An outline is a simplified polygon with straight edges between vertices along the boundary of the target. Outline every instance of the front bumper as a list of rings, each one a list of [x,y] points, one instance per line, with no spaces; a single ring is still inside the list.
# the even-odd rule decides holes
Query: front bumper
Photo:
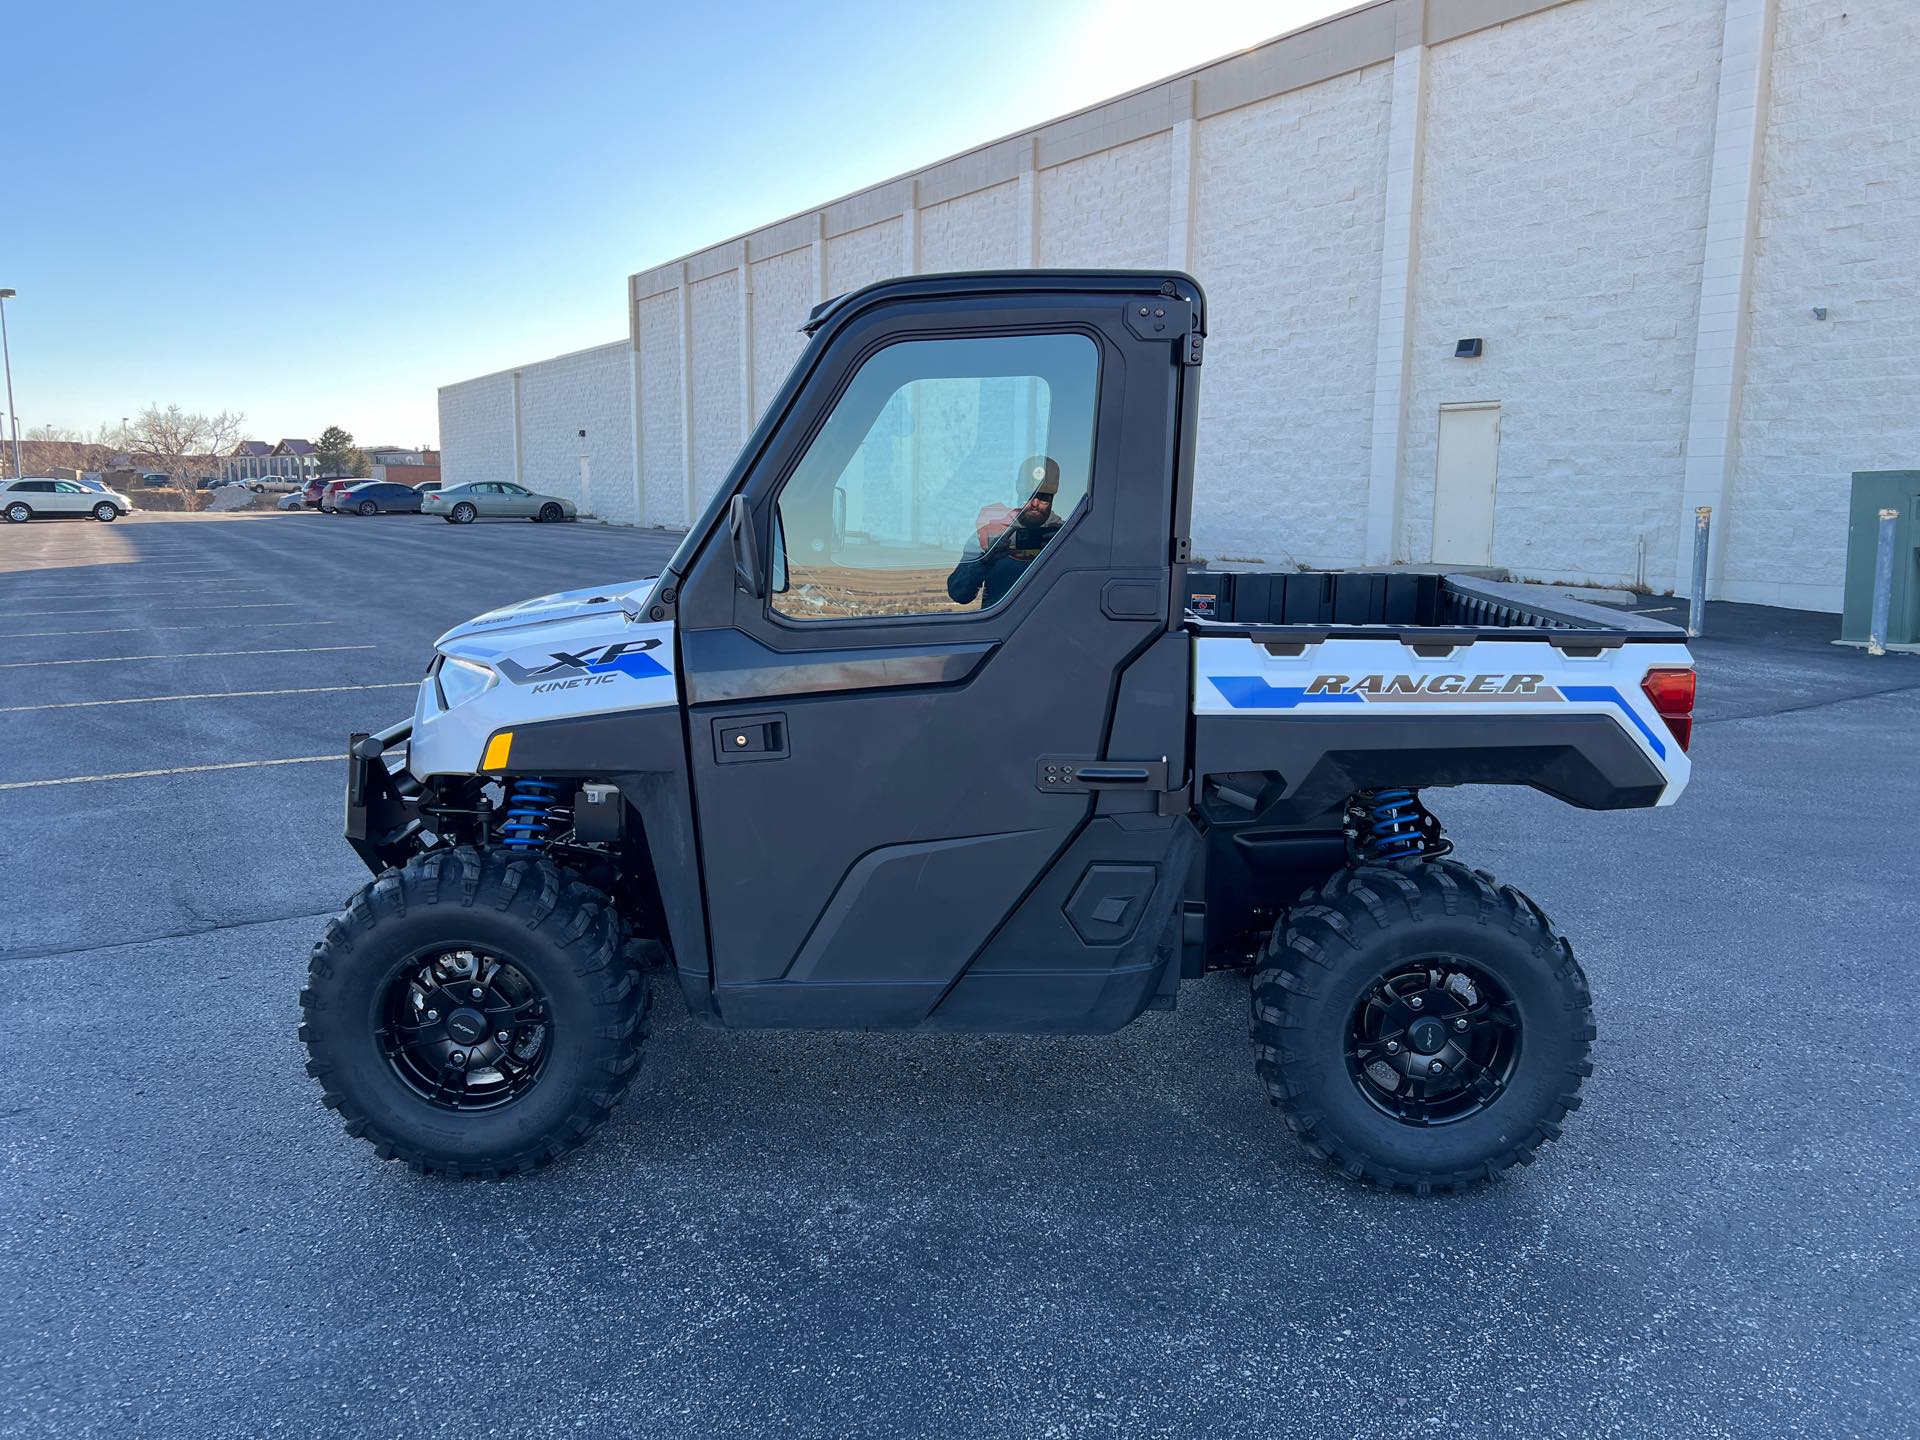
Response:
[[[411,840],[422,824],[418,806],[420,788],[406,770],[406,746],[414,726],[410,718],[380,732],[351,734],[348,747],[345,804],[345,839],[371,871],[377,873],[391,865],[401,863],[412,850]]]

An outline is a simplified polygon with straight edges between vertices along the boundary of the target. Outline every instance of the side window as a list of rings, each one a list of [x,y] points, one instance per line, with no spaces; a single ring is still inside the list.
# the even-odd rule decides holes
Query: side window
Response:
[[[898,342],[866,360],[780,492],[775,513],[772,609],[791,620],[927,616],[978,611],[996,606],[1046,550],[1087,497],[1091,471],[1099,351],[1086,335],[1060,334]]]

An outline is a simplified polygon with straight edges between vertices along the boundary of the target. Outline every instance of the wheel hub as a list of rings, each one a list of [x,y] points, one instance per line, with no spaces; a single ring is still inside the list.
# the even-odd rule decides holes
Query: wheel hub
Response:
[[[487,1018],[478,1011],[468,1007],[461,1007],[453,1011],[447,1018],[446,1026],[449,1037],[460,1044],[471,1045],[488,1034]]]
[[[395,1074],[412,1092],[438,1107],[462,1111],[490,1109],[519,1097],[538,1079],[550,1047],[550,1021],[544,996],[527,975],[508,962],[467,950],[403,964],[388,984],[381,1005],[382,1023],[376,1037]]]
[[[1403,1123],[1420,1127],[1448,1123],[1477,1114],[1501,1096],[1516,1064],[1521,1039],[1518,1014],[1504,990],[1476,966],[1451,956],[1403,964],[1375,980],[1356,1003],[1348,1033],[1346,1055],[1350,1077],[1368,1103]]]

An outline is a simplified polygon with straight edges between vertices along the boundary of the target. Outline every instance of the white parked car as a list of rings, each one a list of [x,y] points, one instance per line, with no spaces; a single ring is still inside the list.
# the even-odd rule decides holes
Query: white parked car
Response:
[[[9,523],[24,523],[30,519],[58,516],[89,516],[107,523],[135,509],[126,495],[109,489],[92,487],[72,480],[43,477],[27,477],[10,482],[0,489],[0,512]]]

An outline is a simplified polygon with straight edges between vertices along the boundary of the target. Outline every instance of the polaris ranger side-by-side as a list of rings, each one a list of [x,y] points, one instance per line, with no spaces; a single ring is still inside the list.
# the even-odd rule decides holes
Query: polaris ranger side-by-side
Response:
[[[314,947],[301,1030],[328,1104],[383,1155],[435,1173],[502,1175],[550,1162],[605,1121],[642,1055],[650,984],[671,973],[693,1015],[718,1026],[1104,1033],[1174,1002],[1181,982],[1224,967],[1249,970],[1256,1073],[1296,1134],[1351,1175],[1418,1190],[1466,1185],[1528,1160],[1577,1103],[1593,1032],[1588,986],[1570,948],[1532,899],[1457,861],[1421,790],[1473,784],[1526,785],[1591,810],[1666,805],[1686,786],[1694,672],[1679,630],[1512,586],[1409,574],[1217,574],[1189,565],[1189,524],[1206,302],[1192,278],[1169,272],[1023,272],[920,277],[881,283],[817,308],[803,353],[707,508],[658,577],[537,599],[480,616],[441,637],[409,721],[350,741],[346,836],[374,873]]]

